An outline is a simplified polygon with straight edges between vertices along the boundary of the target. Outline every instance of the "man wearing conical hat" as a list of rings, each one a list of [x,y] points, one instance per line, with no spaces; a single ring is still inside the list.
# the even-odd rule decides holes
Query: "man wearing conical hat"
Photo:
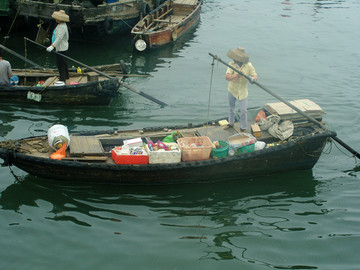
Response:
[[[53,32],[52,40],[52,44],[47,48],[47,51],[50,52],[56,48],[56,52],[60,52],[62,54],[66,56],[69,45],[68,41],[69,35],[68,28],[66,22],[69,22],[69,17],[64,10],[61,10],[53,12],[52,17],[57,21],[57,25]],[[59,73],[59,80],[65,82],[69,77],[68,67],[66,60],[62,55],[56,54],[56,61]]]
[[[226,72],[225,79],[229,81],[228,88],[229,115],[228,124],[224,129],[232,128],[234,126],[235,118],[235,106],[238,101],[240,108],[240,128],[242,132],[247,131],[247,108],[248,86],[248,80],[243,76],[242,76],[229,67],[228,67]],[[241,72],[255,81],[257,80],[257,75],[255,69],[249,61],[249,56],[242,47],[237,47],[239,48],[230,49],[226,55],[234,61],[228,64]]]

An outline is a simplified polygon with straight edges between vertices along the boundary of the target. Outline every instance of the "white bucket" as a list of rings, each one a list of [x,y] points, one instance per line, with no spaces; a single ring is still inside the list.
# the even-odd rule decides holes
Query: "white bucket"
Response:
[[[67,127],[63,125],[57,124],[58,125],[53,125],[48,131],[48,136],[49,146],[56,150],[60,149],[63,145],[65,143],[67,143],[67,147],[69,146],[70,142],[70,138]]]
[[[54,84],[54,86],[64,86],[65,84],[65,82],[61,81],[56,81]]]

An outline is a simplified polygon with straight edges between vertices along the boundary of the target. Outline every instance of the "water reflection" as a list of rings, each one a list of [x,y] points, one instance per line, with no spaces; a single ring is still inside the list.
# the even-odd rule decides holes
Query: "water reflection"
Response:
[[[287,237],[290,232],[295,233],[307,230],[308,216],[323,215],[316,198],[317,183],[310,170],[246,180],[223,182],[203,185],[137,186],[104,185],[65,183],[46,180],[28,175],[22,181],[8,186],[0,195],[0,207],[5,210],[12,210],[20,214],[30,207],[38,209],[36,216],[57,222],[70,222],[79,226],[90,227],[107,224],[113,233],[119,235],[130,235],[137,234],[131,228],[136,223],[137,230],[146,231],[152,227],[154,237],[143,241],[158,241],[165,243],[169,240],[157,238],[159,234],[170,235],[179,245],[190,244],[196,240],[201,246],[199,260],[228,260],[233,259],[249,263],[265,265],[275,268],[291,269],[292,266],[277,265],[259,255],[254,258],[251,255],[259,241],[270,239],[275,242]],[[281,248],[281,244],[274,244]]]
[[[342,7],[341,5],[347,1],[343,0],[316,0],[315,4],[315,8],[318,9],[325,8],[323,9],[334,8],[338,8]]]
[[[280,16],[285,17],[292,17],[287,13],[289,12],[292,10],[292,4],[290,0],[286,0],[284,1],[280,4],[284,5],[283,9],[286,13],[287,14],[283,14]]]
[[[47,180],[29,175],[24,176],[23,180],[9,186],[1,193],[0,204],[2,208],[18,211],[25,205],[36,207],[39,200],[46,201],[53,206],[52,212],[56,215],[65,211],[79,212],[97,218],[102,217],[90,214],[97,211],[108,212],[121,216],[126,215],[137,215],[125,212],[111,210],[114,205],[123,206],[137,205],[150,208],[161,217],[173,217],[206,216],[215,223],[231,226],[239,223],[238,215],[248,213],[279,200],[313,197],[315,193],[315,187],[317,183],[313,178],[311,170],[287,175],[279,175],[274,178],[258,178],[247,180],[223,182],[210,184],[192,185],[139,186],[104,185],[88,184],[77,184],[69,182],[62,182]]]

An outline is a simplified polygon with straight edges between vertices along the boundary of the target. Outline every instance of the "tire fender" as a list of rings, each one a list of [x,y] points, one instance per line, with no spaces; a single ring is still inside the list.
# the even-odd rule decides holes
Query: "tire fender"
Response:
[[[109,17],[106,17],[104,21],[104,30],[107,35],[111,35],[113,33],[113,29],[114,23],[113,19]]]
[[[147,3],[143,2],[142,4],[141,2],[140,14],[142,19],[144,17],[151,12],[151,8],[150,7]]]
[[[127,67],[126,69],[125,62],[122,60],[120,60],[120,64],[122,71],[122,72],[124,75],[128,74]],[[123,79],[126,79],[127,77],[128,76],[123,76]]]

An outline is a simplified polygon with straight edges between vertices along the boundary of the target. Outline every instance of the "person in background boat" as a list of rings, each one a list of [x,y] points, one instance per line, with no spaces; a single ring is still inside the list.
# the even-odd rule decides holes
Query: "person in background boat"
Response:
[[[69,46],[69,35],[68,28],[66,22],[69,22],[69,17],[64,10],[61,10],[53,12],[52,18],[56,19],[57,25],[53,32],[52,39],[52,43],[47,49],[48,53],[54,50],[66,56]],[[69,79],[69,75],[68,66],[66,60],[62,55],[56,54],[56,62],[60,77],[60,81],[62,81],[66,83],[66,79]]]
[[[242,76],[229,67],[228,67],[225,75],[225,79],[229,81],[228,86],[228,92],[229,112],[228,125],[223,128],[226,129],[234,127],[235,117],[235,105],[238,100],[240,107],[240,130],[243,132],[247,130],[247,108],[248,86],[248,80],[243,76]],[[254,81],[256,81],[258,77],[254,68],[249,61],[249,56],[242,47],[237,47],[239,48],[230,49],[226,55],[234,61],[228,64],[233,67],[252,79]]]
[[[10,63],[2,58],[2,52],[0,49],[0,85],[9,85],[10,83],[10,79],[12,75],[12,71]]]

